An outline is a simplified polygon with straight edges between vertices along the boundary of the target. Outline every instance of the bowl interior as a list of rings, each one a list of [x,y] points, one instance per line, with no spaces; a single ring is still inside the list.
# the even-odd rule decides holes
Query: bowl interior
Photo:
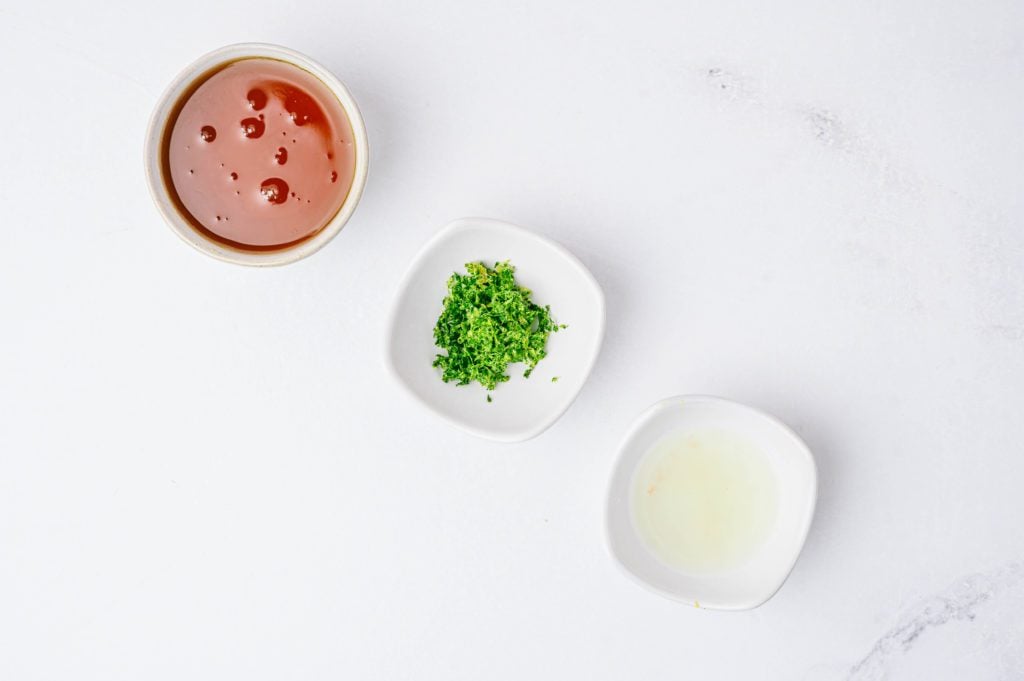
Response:
[[[391,318],[387,353],[390,366],[401,384],[430,409],[457,426],[481,436],[502,441],[517,441],[532,437],[551,425],[569,406],[582,387],[599,352],[604,328],[604,301],[599,286],[583,265],[563,248],[524,229],[486,218],[454,221],[432,238],[415,258],[399,290]],[[540,362],[528,380],[522,376],[525,366],[519,363],[509,367],[510,380],[489,393],[479,383],[463,386],[441,382],[440,370],[432,367],[433,358],[441,351],[434,345],[433,330],[447,292],[446,283],[453,272],[464,273],[467,262],[483,262],[489,266],[508,259],[516,268],[517,282],[533,291],[533,300],[540,305],[550,305],[553,319],[569,327],[549,336],[547,357]]]
[[[693,396],[670,398],[655,405],[640,416],[622,445],[610,484],[606,518],[609,546],[613,555],[629,574],[645,585],[668,597],[716,609],[745,609],[758,606],[774,594],[789,574],[803,545],[810,523],[816,499],[816,471],[811,453],[801,439],[781,422],[752,408],[720,398]],[[707,428],[724,430],[735,433],[756,444],[765,455],[775,476],[778,488],[778,513],[776,522],[764,543],[747,562],[730,571],[708,575],[690,575],[666,566],[643,543],[633,524],[630,495],[633,476],[643,457],[657,441],[672,432]]]

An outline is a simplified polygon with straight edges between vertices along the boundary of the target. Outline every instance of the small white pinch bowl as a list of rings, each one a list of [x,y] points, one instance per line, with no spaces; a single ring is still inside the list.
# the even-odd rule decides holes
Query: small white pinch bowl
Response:
[[[637,418],[621,445],[609,484],[605,520],[606,537],[610,553],[626,574],[640,584],[666,597],[703,608],[723,610],[744,610],[758,607],[774,595],[789,575],[801,551],[812,521],[817,495],[817,474],[813,457],[808,447],[794,431],[777,419],[754,408],[721,398],[706,396],[677,396],[656,403]],[[708,428],[725,430],[751,441],[762,451],[775,475],[778,488],[778,513],[775,526],[757,552],[747,561],[733,570],[714,574],[690,575],[667,566],[648,549],[637,531],[633,517],[630,496],[634,474],[651,447],[669,433]]]
[[[605,300],[596,280],[579,260],[560,245],[523,228],[493,219],[467,218],[449,223],[429,240],[414,259],[399,286],[387,326],[386,361],[392,375],[414,399],[449,423],[480,437],[503,442],[517,442],[535,437],[553,424],[571,405],[586,381],[600,351],[605,325]],[[516,282],[532,291],[535,304],[550,306],[553,320],[568,327],[550,335],[545,356],[527,379],[522,376],[526,365],[513,363],[508,369],[510,380],[489,391],[476,383],[463,386],[441,381],[441,370],[432,366],[435,356],[443,351],[434,344],[433,331],[447,293],[447,281],[454,272],[465,273],[465,263],[482,262],[488,266],[506,260],[516,267]]]

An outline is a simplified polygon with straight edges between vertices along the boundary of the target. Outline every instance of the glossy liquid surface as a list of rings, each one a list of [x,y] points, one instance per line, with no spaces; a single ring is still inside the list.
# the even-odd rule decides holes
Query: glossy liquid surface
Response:
[[[631,503],[634,525],[644,543],[666,565],[689,574],[707,574],[727,571],[738,567],[751,558],[774,528],[779,503],[775,475],[764,453],[743,437],[723,430],[700,430],[671,434],[655,444],[640,463],[631,487]]]
[[[233,62],[208,77],[185,100],[171,127],[164,147],[172,191],[198,230],[214,239],[244,250],[270,250],[295,244],[319,232],[340,209],[351,187],[355,170],[355,150],[350,122],[337,98],[317,77],[293,65],[272,59],[247,59]]]

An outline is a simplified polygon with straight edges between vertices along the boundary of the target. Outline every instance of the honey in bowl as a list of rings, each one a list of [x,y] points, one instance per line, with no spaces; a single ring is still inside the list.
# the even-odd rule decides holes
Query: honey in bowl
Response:
[[[356,163],[352,126],[339,100],[316,76],[292,64],[273,59],[251,58],[230,62],[207,75],[182,97],[165,130],[163,161],[165,181],[176,204],[195,229],[217,242],[242,250],[264,251],[288,248],[313,236],[327,225],[343,205],[352,186]]]

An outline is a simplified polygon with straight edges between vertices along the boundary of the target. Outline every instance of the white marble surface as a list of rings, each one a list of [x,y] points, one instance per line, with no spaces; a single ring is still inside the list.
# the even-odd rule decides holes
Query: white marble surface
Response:
[[[782,3],[771,9],[740,3],[363,2],[310,0],[297,7],[254,0],[244,3],[2,3],[0,19],[3,226],[0,235],[0,679],[728,679],[1006,681],[1024,677],[1024,38],[1024,5],[1018,2]],[[242,40],[275,41],[305,51],[334,69],[361,102],[374,150],[367,193],[350,226],[326,250],[298,265],[266,272],[222,265],[191,251],[161,223],[145,191],[140,154],[145,122],[159,92],[179,68],[207,49]],[[563,242],[591,267],[608,294],[609,329],[601,359],[578,401],[551,431],[521,446],[497,446],[457,432],[416,407],[386,380],[381,358],[384,312],[401,269],[427,236],[450,219],[476,213],[523,223]],[[770,410],[800,430],[816,454],[821,475],[818,513],[803,555],[778,597],[754,612],[716,613],[681,607],[637,588],[618,573],[602,547],[600,506],[616,443],[636,413],[663,396],[688,392],[717,393]]]

